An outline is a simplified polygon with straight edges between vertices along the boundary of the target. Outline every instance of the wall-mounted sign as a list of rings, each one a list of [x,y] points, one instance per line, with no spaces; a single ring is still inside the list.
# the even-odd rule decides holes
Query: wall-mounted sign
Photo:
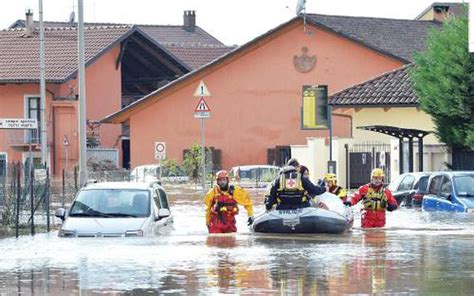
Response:
[[[302,108],[302,129],[328,129],[328,90],[326,85],[319,85],[314,86],[308,85],[303,85]]]
[[[0,119],[0,129],[37,129],[38,125],[37,124],[37,120],[35,119],[15,118],[3,118],[5,119]]]

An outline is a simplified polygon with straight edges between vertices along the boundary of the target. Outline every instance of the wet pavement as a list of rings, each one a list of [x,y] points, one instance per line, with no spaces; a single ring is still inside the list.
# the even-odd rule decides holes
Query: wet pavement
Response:
[[[472,293],[474,289],[474,216],[465,214],[430,214],[411,209],[404,209],[387,214],[387,227],[377,230],[361,230],[360,216],[355,208],[356,218],[353,231],[342,235],[309,235],[287,236],[250,234],[246,225],[246,215],[243,209],[238,217],[239,232],[234,235],[208,236],[206,231],[201,193],[183,192],[178,188],[169,188],[175,229],[169,229],[160,236],[149,238],[111,238],[59,239],[56,232],[28,237],[0,239],[0,295],[142,295],[165,294],[207,294],[274,295],[280,294],[301,295],[352,294],[448,294],[455,295]],[[257,213],[262,211],[262,192],[257,192],[255,199]]]

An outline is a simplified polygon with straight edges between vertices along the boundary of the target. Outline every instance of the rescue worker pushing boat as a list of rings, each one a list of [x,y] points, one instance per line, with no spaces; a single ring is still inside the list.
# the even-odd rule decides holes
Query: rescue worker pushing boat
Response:
[[[248,216],[248,225],[253,224],[253,207],[251,198],[248,192],[237,186],[229,184],[229,173],[224,170],[216,172],[216,185],[208,191],[205,197],[206,215],[206,224],[210,233],[229,233],[237,231],[235,216],[239,213],[238,203],[246,209]]]
[[[314,185],[306,176],[303,176],[299,170],[299,164],[296,159],[292,158],[288,162],[286,167],[282,169],[278,178],[274,181],[265,205],[267,210],[271,210],[275,203],[277,210],[302,208],[311,206],[310,201],[312,197],[324,193],[326,189],[323,184]]]
[[[391,191],[383,186],[383,183],[385,175],[383,170],[379,168],[375,168],[371,174],[371,182],[360,187],[353,197],[351,202],[347,201],[344,203],[347,205],[355,205],[362,200],[363,204],[363,211],[361,221],[363,228],[381,227],[385,226],[386,218],[386,210],[391,211],[396,210],[398,206],[396,201],[392,195]]]

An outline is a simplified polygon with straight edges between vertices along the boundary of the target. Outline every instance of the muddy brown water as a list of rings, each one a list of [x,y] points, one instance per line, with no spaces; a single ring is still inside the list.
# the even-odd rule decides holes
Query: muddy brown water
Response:
[[[0,295],[90,295],[219,294],[262,295],[391,294],[418,295],[471,294],[474,290],[474,216],[465,214],[430,214],[410,209],[404,209],[387,214],[387,227],[377,230],[361,230],[359,212],[354,208],[356,219],[352,231],[342,235],[305,235],[291,236],[251,234],[246,226],[247,217],[243,208],[238,217],[238,233],[234,235],[208,236],[204,222],[203,193],[198,190],[184,190],[178,187],[169,187],[168,191],[171,197],[174,227],[153,238],[125,238],[61,239],[54,233],[0,239]],[[263,211],[261,190],[253,193],[256,213]]]

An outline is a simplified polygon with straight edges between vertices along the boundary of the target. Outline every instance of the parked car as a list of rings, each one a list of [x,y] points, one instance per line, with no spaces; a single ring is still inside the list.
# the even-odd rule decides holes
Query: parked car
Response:
[[[402,174],[392,181],[388,186],[399,206],[412,207],[421,207],[423,196],[426,194],[427,190],[428,179],[432,173],[430,172],[413,172]]]
[[[280,171],[280,167],[275,166],[271,165],[246,165],[244,166],[240,166],[232,167],[230,171],[229,170],[231,180],[239,185],[239,186],[249,188],[261,187],[265,187],[273,181],[278,175]]]
[[[157,181],[161,180],[162,171],[161,166],[160,166],[156,164],[153,164],[149,165],[143,165],[135,167],[130,174],[130,179],[131,181],[140,182],[144,182],[149,183],[147,182]]]
[[[152,183],[118,182],[107,182],[88,185],[79,191],[68,213],[62,207],[56,211],[55,216],[63,220],[59,233],[59,237],[119,237],[142,236],[150,236],[158,233],[160,229],[173,223],[173,218],[170,212],[168,200],[165,190],[156,183]]]
[[[459,171],[457,172],[445,172],[433,173],[430,177],[428,183],[428,193],[423,197],[422,208],[423,211],[443,211],[466,212],[474,212],[474,171]]]

